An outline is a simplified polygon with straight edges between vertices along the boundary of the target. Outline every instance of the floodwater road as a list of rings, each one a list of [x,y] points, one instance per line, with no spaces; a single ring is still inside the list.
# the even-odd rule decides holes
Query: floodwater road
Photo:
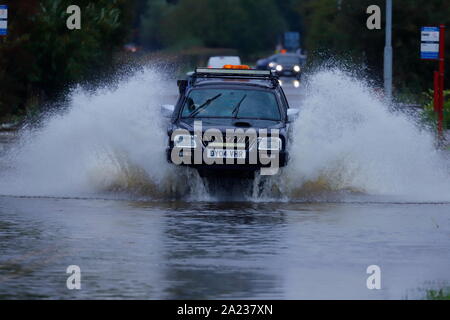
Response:
[[[94,142],[109,143],[115,150],[121,147],[137,164],[156,161],[145,169],[156,179],[165,168],[143,145],[151,136],[140,137],[148,120],[139,113],[133,118],[133,112],[146,110],[129,107],[123,114],[123,103],[114,94],[103,98],[93,97],[91,109],[83,109],[86,101],[67,115],[48,122],[46,129],[28,139],[33,142],[30,147],[25,143],[23,153],[16,153],[23,174],[21,185],[15,179],[0,181],[0,299],[100,299],[104,298],[183,299],[423,299],[429,289],[448,288],[450,284],[450,202],[426,197],[430,188],[420,156],[428,140],[417,134],[412,143],[417,156],[406,158],[409,140],[402,140],[402,150],[398,154],[388,140],[384,140],[383,131],[360,144],[358,139],[371,134],[376,126],[343,137],[352,143],[336,141],[330,146],[325,139],[319,149],[313,146],[313,153],[322,152],[321,158],[300,158],[310,166],[295,168],[276,185],[281,192],[290,190],[291,198],[219,197],[142,197],[133,193],[130,185],[143,171],[134,171],[123,163],[123,153],[114,164],[118,166],[97,167],[112,157],[93,157]],[[348,183],[342,189],[331,190],[319,175],[307,191],[313,194],[318,190],[326,196],[304,198],[295,196],[306,190],[293,188],[293,175],[314,177],[314,170],[321,170],[322,159],[326,169],[337,170],[347,163],[347,169],[329,177]],[[0,133],[0,173],[8,173],[14,165],[5,157],[19,140],[12,131]],[[374,107],[361,112],[370,112],[372,119],[383,122],[383,130],[391,137],[397,138],[389,130],[396,130],[404,122],[378,111],[379,107],[369,99],[361,105]],[[349,97],[361,99],[362,95],[348,94],[343,98],[335,97],[333,104],[341,108],[325,110],[323,118],[331,112],[335,113],[329,122],[353,120],[344,113]],[[367,268],[374,265],[380,268],[381,289],[369,289]],[[79,266],[81,289],[69,289],[67,267]],[[424,198],[389,196],[392,190],[419,192]],[[334,75],[326,75],[318,80],[327,82],[322,88],[333,87]],[[117,188],[88,188],[78,192],[82,185],[105,186],[108,182]],[[153,191],[154,184],[139,180],[133,183]],[[361,185],[370,190],[385,190],[385,195],[361,191]],[[309,139],[321,139],[320,135],[304,130]],[[295,100],[295,88],[287,88],[288,98]],[[132,91],[120,94],[132,99],[140,95]],[[367,166],[362,166],[379,153],[383,155]],[[193,187],[204,193],[203,185],[197,181]],[[308,141],[298,144],[308,153]],[[102,112],[93,116],[85,114],[96,109]],[[69,142],[78,152],[64,149]],[[363,123],[364,117],[357,114],[356,123]],[[402,166],[383,172],[400,161]],[[408,137],[415,133],[405,124]],[[301,116],[315,116],[312,109]],[[352,116],[362,108],[348,110]],[[314,102],[320,107],[320,97],[314,97]],[[125,122],[130,116],[135,128]],[[10,179],[12,175],[0,175],[1,179]],[[82,180],[83,175],[99,179]],[[142,83],[142,90],[148,91],[147,83]],[[351,81],[342,86],[352,89]],[[132,131],[134,140],[130,139],[127,130]],[[163,189],[166,180],[156,185]],[[413,181],[410,172],[418,172]],[[141,80],[130,87],[140,87]],[[107,179],[117,175],[117,182]],[[365,150],[368,141],[374,146]],[[89,126],[93,118],[96,126]],[[115,122],[110,131],[109,122]]]
[[[329,203],[267,203],[149,202],[106,200],[1,197],[0,202],[1,231],[0,236],[0,297],[4,299],[23,298],[123,298],[159,299],[278,298],[384,299],[423,298],[426,289],[440,287],[449,283],[450,239],[450,204]],[[70,265],[78,265],[81,271],[81,290],[68,290],[66,286],[66,268]],[[366,285],[368,265],[378,265],[381,269],[381,290],[369,290]]]

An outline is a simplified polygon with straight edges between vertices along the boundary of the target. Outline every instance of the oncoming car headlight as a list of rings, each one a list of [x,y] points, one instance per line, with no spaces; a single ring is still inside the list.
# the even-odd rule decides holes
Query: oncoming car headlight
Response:
[[[280,72],[281,70],[282,72],[283,68],[281,65],[277,65],[276,68],[276,70]]]
[[[175,135],[174,140],[174,144],[176,147],[189,148],[196,148],[196,140],[194,135],[186,135],[178,134],[180,135]]]
[[[282,148],[282,141],[280,138],[276,137],[262,137],[258,138],[258,150],[266,150],[272,151],[281,150]]]
[[[275,67],[276,63],[275,62],[271,62],[267,65],[271,68]]]
[[[300,66],[296,65],[295,65],[293,69],[294,69],[295,72],[300,72],[301,68]]]

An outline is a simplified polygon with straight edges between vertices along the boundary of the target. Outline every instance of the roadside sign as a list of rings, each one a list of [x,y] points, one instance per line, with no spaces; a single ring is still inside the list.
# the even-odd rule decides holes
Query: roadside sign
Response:
[[[7,19],[8,13],[8,9],[7,5],[0,5],[0,19]]]
[[[291,50],[295,50],[299,48],[300,46],[300,33],[298,32],[285,32],[284,37],[284,47]]]
[[[444,78],[445,66],[444,68],[445,60],[445,25],[442,24],[438,27],[421,27],[421,59],[432,60],[439,60],[439,71],[434,71],[434,96],[433,98],[434,110],[437,114],[437,126],[439,138],[443,140],[444,118]]]
[[[439,42],[439,28],[437,27],[422,27],[421,34],[421,41],[424,42],[430,41],[431,42]]]
[[[5,30],[6,32],[7,28],[7,20],[0,20],[0,30]]]
[[[7,35],[7,26],[8,10],[8,6],[6,5],[0,5],[0,35]]]
[[[439,27],[422,27],[421,30],[421,59],[435,60],[439,60],[439,36],[440,32]]]

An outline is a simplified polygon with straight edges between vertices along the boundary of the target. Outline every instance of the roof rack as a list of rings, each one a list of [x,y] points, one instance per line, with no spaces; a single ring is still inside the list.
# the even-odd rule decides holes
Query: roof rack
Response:
[[[269,70],[240,69],[233,69],[211,68],[196,68],[195,72],[192,76],[193,78],[193,82],[195,82],[196,78],[214,78],[253,79],[270,80],[273,84],[275,86],[279,85],[278,76],[274,74]]]

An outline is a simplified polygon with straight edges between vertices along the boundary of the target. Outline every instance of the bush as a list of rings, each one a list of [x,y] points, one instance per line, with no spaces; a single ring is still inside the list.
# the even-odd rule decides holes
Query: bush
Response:
[[[23,115],[41,105],[43,101],[58,97],[65,89],[74,84],[92,79],[111,67],[114,49],[118,48],[124,41],[130,29],[131,15],[129,2],[125,0],[99,0],[94,2],[87,0],[81,0],[76,2],[81,10],[81,30],[67,30],[66,21],[69,16],[66,12],[67,7],[72,4],[72,0],[42,0],[38,1],[20,0],[14,0],[9,5],[10,18],[9,23],[9,34],[0,45],[0,117],[9,114]]]
[[[426,102],[424,105],[424,116],[426,120],[433,123],[433,125],[436,125],[437,119],[437,115],[434,111],[434,93],[432,89],[427,92],[423,93],[425,100],[426,98]],[[444,90],[444,129],[450,129],[450,90]]]
[[[426,299],[429,300],[450,300],[450,290],[438,289],[440,290],[428,290],[426,295]]]

